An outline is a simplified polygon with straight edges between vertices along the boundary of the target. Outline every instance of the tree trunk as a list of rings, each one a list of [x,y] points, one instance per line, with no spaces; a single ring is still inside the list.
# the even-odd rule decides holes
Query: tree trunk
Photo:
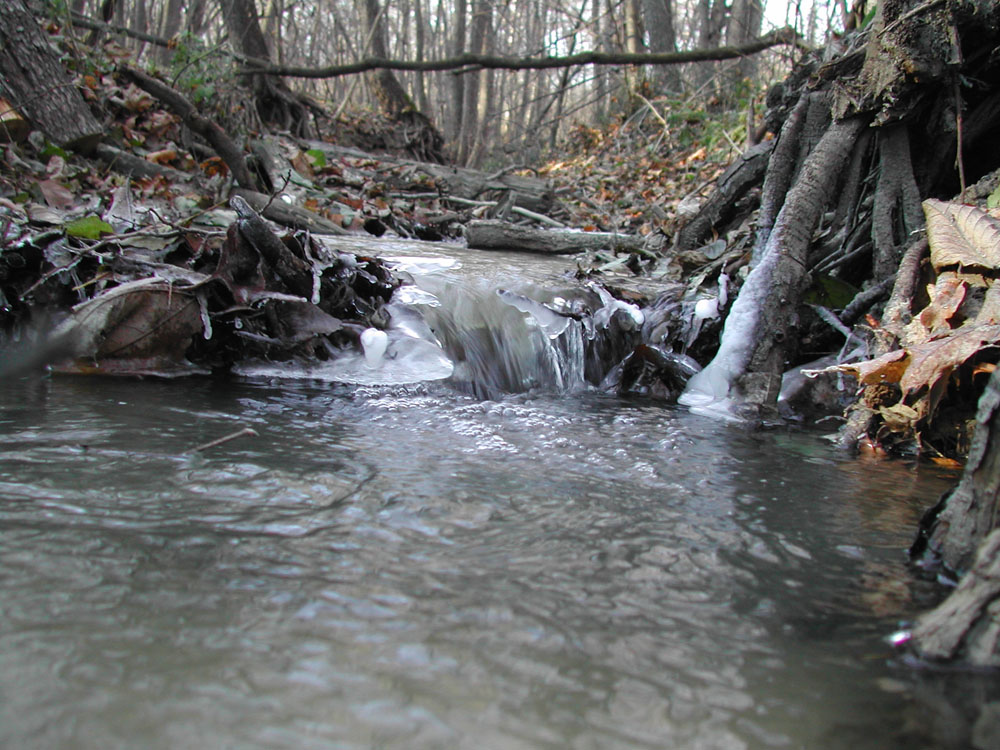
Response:
[[[256,109],[262,121],[279,129],[288,130],[300,135],[309,135],[309,110],[303,97],[296,96],[281,78],[269,75],[253,74],[250,78],[250,85],[253,92]],[[218,0],[232,45],[240,52],[248,57],[268,62],[272,59],[269,47],[260,26],[254,0]]]
[[[674,20],[674,0],[642,0],[644,24],[649,36],[649,51],[654,52],[676,52],[676,34]],[[660,91],[678,93],[681,89],[680,69],[676,66],[662,66],[654,71],[652,78],[654,86]]]
[[[699,0],[696,14],[698,26],[698,47],[704,49],[717,47],[721,42],[726,22],[727,7],[724,0]],[[695,88],[713,94],[715,86],[709,85],[715,74],[717,63],[710,61],[694,64],[694,78]]]
[[[734,46],[743,44],[759,37],[763,15],[763,0],[733,0],[726,30],[726,38],[727,44]],[[743,58],[733,65],[726,75],[727,84],[724,90],[730,103],[735,103],[735,95],[743,88],[739,85],[746,79],[751,79],[756,75],[757,57],[749,56]]]
[[[403,88],[393,71],[385,69],[380,69],[371,74],[370,84],[375,93],[382,111],[389,118],[395,120],[405,111],[415,109],[413,101]],[[383,11],[377,0],[363,0],[363,15],[370,39],[370,48],[373,56],[388,60],[388,36]]]
[[[62,147],[88,153],[97,145],[104,131],[93,115],[56,55],[24,0],[10,0],[0,17],[0,89],[13,107],[19,111],[52,142]]]

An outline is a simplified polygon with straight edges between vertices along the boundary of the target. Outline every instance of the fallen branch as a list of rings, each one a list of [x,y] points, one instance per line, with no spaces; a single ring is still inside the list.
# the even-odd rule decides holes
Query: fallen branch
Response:
[[[645,239],[641,237],[613,233],[566,231],[534,229],[495,220],[470,221],[465,228],[469,248],[488,250],[508,250],[533,252],[547,254],[571,254],[592,250],[610,250],[616,252],[638,252],[644,247]]]
[[[242,151],[218,124],[201,115],[190,101],[177,91],[166,84],[148,75],[126,65],[119,65],[116,72],[162,102],[182,119],[191,130],[205,138],[228,166],[237,184],[241,187],[253,190],[256,186],[247,167]]]
[[[801,40],[792,28],[785,27],[746,44],[666,53],[609,53],[589,51],[567,56],[538,58],[533,57],[513,58],[467,53],[456,57],[433,61],[406,61],[369,57],[354,63],[317,68],[269,64],[265,61],[251,60],[248,67],[239,72],[244,75],[259,74],[314,79],[333,78],[376,70],[429,71],[460,70],[465,68],[514,70],[563,68],[587,65],[668,65],[739,58],[758,53],[775,46],[791,44],[801,46]]]

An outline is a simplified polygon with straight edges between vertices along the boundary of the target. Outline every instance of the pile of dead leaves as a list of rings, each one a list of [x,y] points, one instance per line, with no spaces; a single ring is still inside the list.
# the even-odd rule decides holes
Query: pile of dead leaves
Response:
[[[1000,355],[1000,211],[927,199],[924,204],[930,253],[920,310],[897,336],[898,346],[874,359],[854,364],[846,364],[827,369],[856,376],[861,388],[861,400],[856,408],[868,410],[874,421],[869,437],[878,448],[895,449],[909,445],[932,459],[948,461],[966,454],[971,436],[975,404]]]
[[[686,210],[686,204],[697,203],[745,144],[745,134],[735,125],[718,140],[705,137],[705,129],[698,113],[664,100],[656,100],[628,120],[599,129],[579,124],[572,130],[565,146],[566,154],[543,165],[537,172],[558,185],[557,192],[572,209],[572,225],[591,230],[615,231],[646,236],[658,230],[670,234]]]

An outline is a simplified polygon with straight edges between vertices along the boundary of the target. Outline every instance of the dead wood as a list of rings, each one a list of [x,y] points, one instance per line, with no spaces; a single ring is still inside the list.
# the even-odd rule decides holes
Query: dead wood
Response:
[[[238,215],[237,227],[241,235],[257,249],[289,290],[294,294],[310,300],[313,296],[314,278],[312,266],[308,261],[295,255],[271,230],[252,207],[240,196],[234,195],[229,202]]]
[[[742,45],[664,53],[620,53],[586,52],[560,57],[526,58],[507,58],[467,53],[454,58],[434,61],[406,61],[369,57],[355,63],[317,68],[268,64],[257,59],[242,72],[248,75],[260,74],[304,78],[331,78],[377,70],[432,71],[459,70],[480,68],[513,70],[566,68],[587,65],[671,65],[695,62],[724,60],[745,57],[779,45],[802,44],[793,28],[786,27]]]
[[[718,180],[714,191],[693,219],[688,222],[676,233],[673,248],[676,253],[683,253],[696,249],[711,237],[713,231],[731,219],[740,210],[739,201],[746,196],[749,191],[761,183],[767,170],[775,141],[764,141],[745,152]]]
[[[94,151],[94,155],[116,172],[135,178],[148,178],[163,177],[173,182],[185,183],[194,179],[193,175],[170,167],[154,163],[110,145],[106,144],[98,144]]]
[[[514,193],[514,205],[536,213],[549,215],[562,213],[551,184],[542,179],[509,173],[489,174],[471,169],[379,155],[377,159],[382,164],[398,169],[396,174],[378,174],[379,179],[393,189],[427,193],[429,183],[440,195],[451,195],[470,200],[486,199],[497,200],[509,194]],[[372,159],[372,154],[353,148],[340,146],[318,141],[303,141],[304,148],[321,150],[332,161],[343,159]]]
[[[286,203],[280,199],[256,191],[239,188],[233,188],[230,192],[230,196],[242,198],[254,209],[270,220],[283,226],[312,232],[317,234],[336,235],[345,235],[350,233],[342,227],[304,208]]]
[[[643,249],[645,242],[644,238],[613,233],[566,231],[547,229],[534,229],[497,220],[470,221],[465,228],[466,237],[470,248],[489,250],[508,250],[532,252],[546,254],[573,254],[590,250],[607,250],[611,252],[633,252]]]
[[[257,187],[247,167],[243,152],[218,124],[201,115],[189,100],[173,88],[140,71],[125,65],[118,65],[117,72],[125,79],[132,82],[157,99],[182,118],[185,124],[194,132],[203,137],[223,160],[229,168],[237,185],[254,191]]]

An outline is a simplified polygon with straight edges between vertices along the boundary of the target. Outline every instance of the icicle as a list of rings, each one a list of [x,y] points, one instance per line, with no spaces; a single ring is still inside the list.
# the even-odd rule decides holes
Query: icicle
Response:
[[[388,343],[388,337],[385,332],[374,328],[368,328],[361,335],[360,339],[366,362],[369,368],[376,369],[381,366]]]
[[[195,295],[199,305],[200,316],[203,327],[203,336],[205,340],[210,340],[213,335],[213,331],[208,307],[207,296],[200,292]]]

